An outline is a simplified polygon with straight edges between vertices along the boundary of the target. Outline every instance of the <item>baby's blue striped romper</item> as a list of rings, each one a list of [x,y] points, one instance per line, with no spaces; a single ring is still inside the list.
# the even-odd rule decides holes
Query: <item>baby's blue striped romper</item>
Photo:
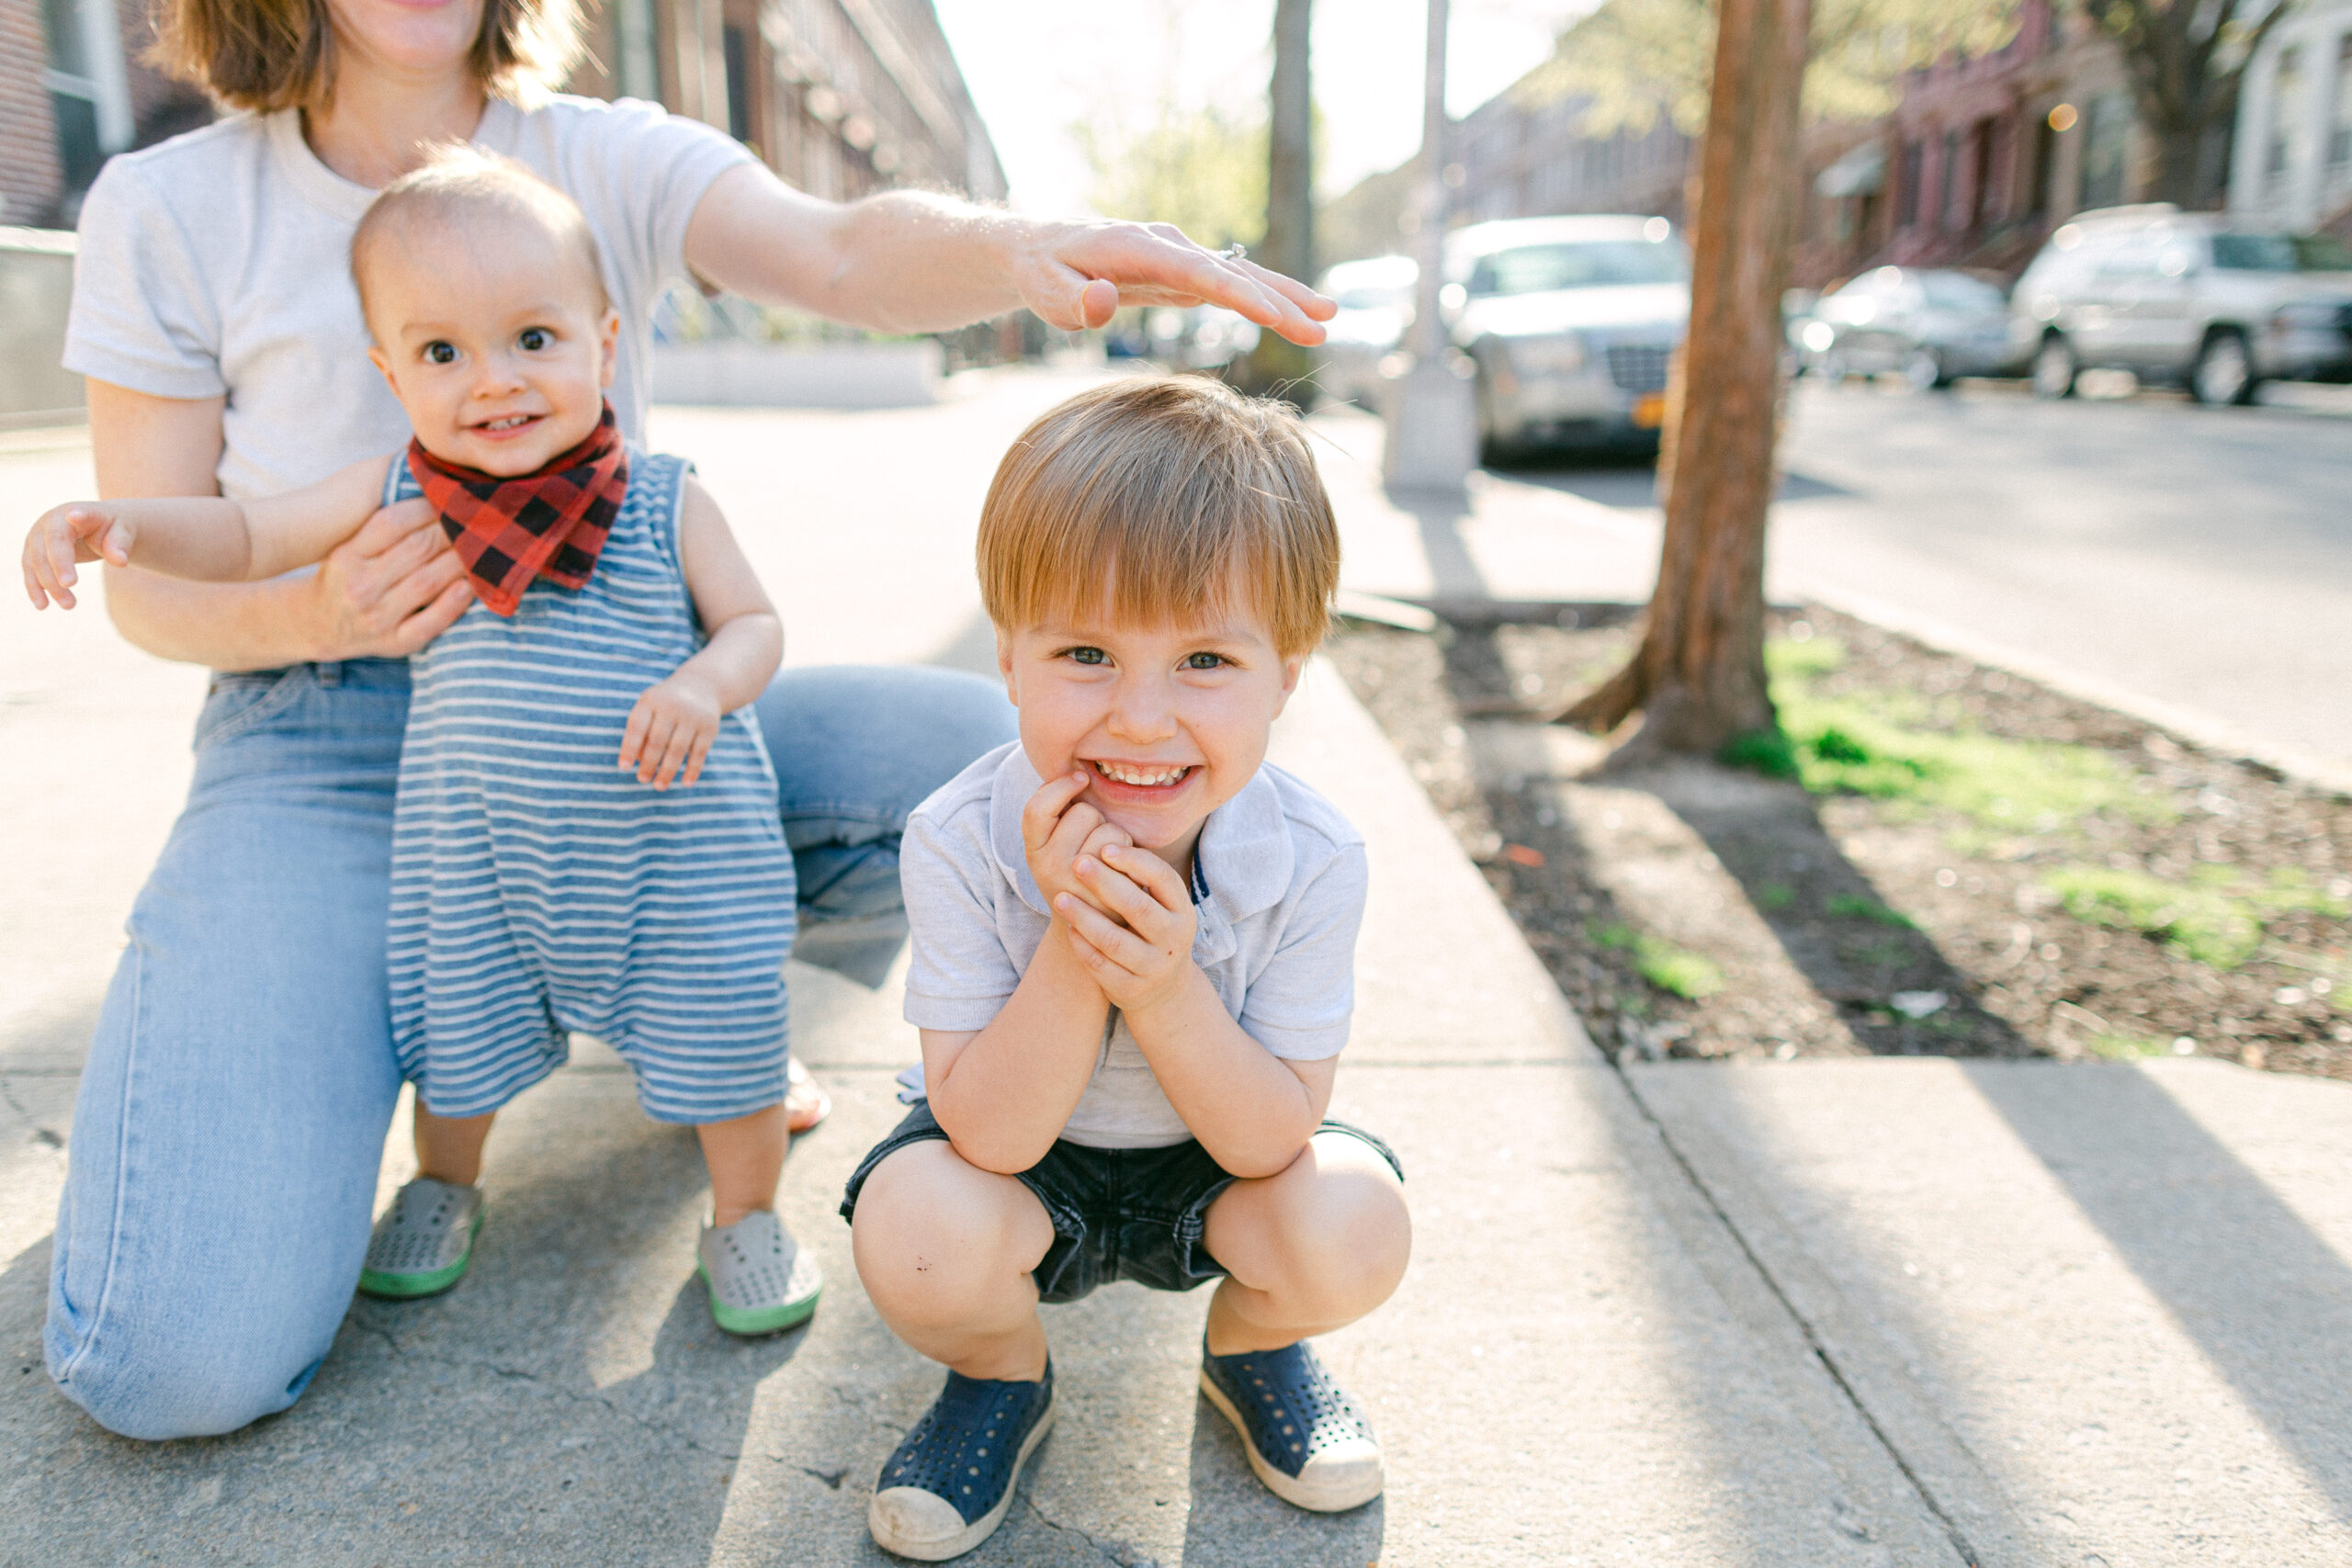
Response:
[[[393,1037],[401,1069],[435,1114],[458,1118],[492,1111],[563,1063],[573,1030],[601,1037],[631,1064],[643,1109],[659,1121],[699,1124],[733,1118],[781,1101],[786,1086],[786,1000],[780,970],[795,929],[795,872],[780,823],[776,781],[757,725],[748,709],[726,716],[696,784],[657,791],[616,765],[627,718],[641,692],[670,675],[704,644],[681,569],[677,535],[687,463],[630,448],[627,496],[584,589],[532,581],[511,619],[477,604],[412,660],[413,694],[397,785],[389,949]],[[394,458],[386,500],[419,494],[404,459]]]

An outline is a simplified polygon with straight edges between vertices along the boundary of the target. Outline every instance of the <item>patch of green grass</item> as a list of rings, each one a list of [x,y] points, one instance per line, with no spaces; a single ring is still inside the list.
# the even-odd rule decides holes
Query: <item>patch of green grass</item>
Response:
[[[1833,637],[1816,637],[1801,641],[1785,638],[1768,639],[1763,652],[1768,675],[1775,679],[1803,680],[1835,671],[1845,664],[1846,649],[1841,640]]]
[[[2229,895],[2210,886],[2186,886],[2135,871],[2075,865],[2055,870],[2043,882],[2075,919],[2093,924],[2138,931],[2162,939],[2194,959],[2221,969],[2233,969],[2253,955],[2262,940],[2261,910],[2252,900]]]
[[[1788,885],[1775,882],[1765,882],[1758,885],[1752,891],[1752,901],[1759,909],[1770,912],[1785,909],[1794,901],[1795,890]]]
[[[1636,971],[1654,987],[1689,1000],[1700,1000],[1721,990],[1726,982],[1719,966],[1707,958],[1619,923],[1597,929],[1591,936],[1602,947],[1631,953]]]
[[[1876,899],[1861,895],[1841,894],[1831,897],[1824,906],[1826,913],[1835,918],[1857,919],[1906,930],[1917,929],[1914,920]]]
[[[2267,919],[2304,910],[2338,919],[2352,919],[2352,899],[2337,897],[2324,888],[2312,886],[2307,874],[2298,867],[2274,869],[2266,885],[2244,889],[2244,895]],[[2229,867],[2198,867],[2198,872],[2211,871],[2228,874]]]
[[[2105,1032],[2094,1035],[2087,1041],[2087,1048],[2094,1054],[2108,1060],[2126,1061],[2169,1055],[2172,1050],[2165,1042],[2151,1037],[2119,1032]]]
[[[2095,747],[2008,740],[1969,728],[1939,728],[1928,704],[1915,694],[1896,691],[1833,697],[1815,694],[1813,680],[1843,665],[1845,650],[1832,639],[1768,643],[1765,655],[1780,729],[1735,739],[1723,751],[1724,761],[1798,780],[1810,793],[1858,795],[1902,806],[1951,812],[1988,828],[2013,832],[2056,830],[2099,811],[2144,821],[2169,821],[2177,812],[2165,796],[2143,793],[2137,776]]]

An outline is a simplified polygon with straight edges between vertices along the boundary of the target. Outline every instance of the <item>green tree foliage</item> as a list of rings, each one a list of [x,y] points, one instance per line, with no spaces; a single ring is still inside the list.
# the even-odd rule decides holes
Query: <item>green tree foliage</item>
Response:
[[[1647,130],[1663,116],[1686,133],[1695,133],[1704,123],[1712,81],[1717,8],[1713,0],[1609,0],[1562,36],[1554,58],[1513,89],[1536,104],[1578,96],[1589,101],[1584,128],[1591,134]],[[1979,53],[2000,47],[2015,34],[2016,0],[1815,0],[1812,9],[1811,61],[1804,85],[1807,117],[1866,120],[1893,109],[1901,74],[1949,52]]]
[[[1185,110],[1164,99],[1150,123],[1134,128],[1106,117],[1073,127],[1073,134],[1092,172],[1091,204],[1105,217],[1174,223],[1194,241],[1212,248],[1261,243],[1267,212],[1268,135],[1264,119],[1209,107]]]

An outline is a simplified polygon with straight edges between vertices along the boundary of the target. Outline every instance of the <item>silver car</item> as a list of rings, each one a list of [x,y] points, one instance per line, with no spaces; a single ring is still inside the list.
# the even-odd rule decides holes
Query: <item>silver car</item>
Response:
[[[1382,363],[1398,350],[1404,330],[1410,321],[1419,267],[1411,257],[1392,255],[1341,263],[1326,271],[1317,288],[1337,304],[1337,313],[1325,326],[1328,337],[1316,355],[1317,387],[1327,396],[1372,407],[1382,387]]]
[[[1806,370],[1834,382],[1851,375],[1900,377],[1920,389],[1949,386],[1956,377],[2008,374],[2024,356],[2011,349],[2007,296],[1999,288],[1962,271],[1885,266],[1871,269],[1817,301],[1800,331]]]
[[[1664,418],[1668,365],[1687,332],[1690,308],[1689,252],[1665,218],[1634,216],[1592,216],[1495,221],[1457,230],[1446,238],[1444,305],[1453,340],[1475,361],[1477,419],[1482,447],[1492,457],[1539,446],[1632,446],[1655,449]]]
[[[2183,384],[2200,403],[2247,403],[2263,379],[2342,379],[2352,375],[2352,279],[2307,270],[2294,237],[2250,229],[2218,214],[2185,213],[2165,203],[2086,212],[2059,228],[2019,280],[2012,295],[2012,345],[2030,357],[2033,391],[2046,399],[2072,395],[2079,371],[2087,368],[2125,368],[2145,380]]]

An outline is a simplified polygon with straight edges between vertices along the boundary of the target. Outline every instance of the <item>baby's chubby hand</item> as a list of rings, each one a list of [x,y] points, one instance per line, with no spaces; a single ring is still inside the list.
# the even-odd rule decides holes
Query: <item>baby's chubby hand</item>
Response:
[[[1082,771],[1074,771],[1046,781],[1024,806],[1022,823],[1026,863],[1050,910],[1057,896],[1071,896],[1100,911],[1102,903],[1076,875],[1074,866],[1082,856],[1099,856],[1107,846],[1132,846],[1132,840],[1124,830],[1107,823],[1095,807],[1078,801],[1090,781]]]
[[[628,716],[617,763],[622,770],[634,770],[639,782],[650,784],[657,790],[666,790],[674,778],[685,787],[695,783],[723,719],[718,694],[707,682],[688,670],[683,670],[642,693]]]
[[[51,599],[68,610],[76,605],[72,587],[78,581],[75,563],[102,559],[118,566],[127,566],[136,533],[131,522],[98,502],[75,502],[52,509],[39,519],[28,533],[23,551],[23,571],[28,594],[36,609],[45,608]]]

